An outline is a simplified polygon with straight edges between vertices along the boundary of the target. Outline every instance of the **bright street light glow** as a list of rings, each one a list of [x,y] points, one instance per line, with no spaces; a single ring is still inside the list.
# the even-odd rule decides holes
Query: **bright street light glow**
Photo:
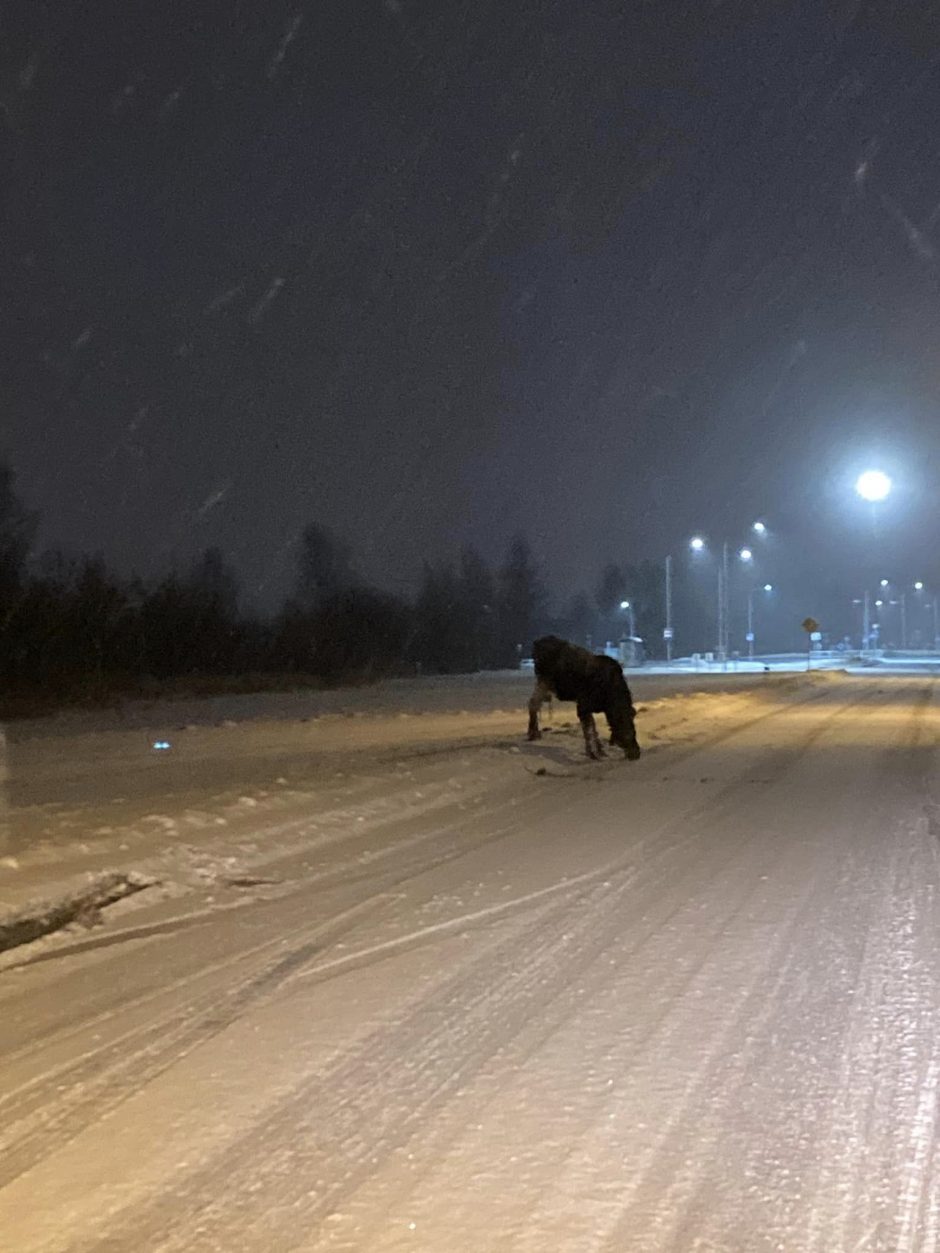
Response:
[[[770,593],[773,589],[773,585],[767,582],[763,587],[764,591]]]
[[[739,556],[741,560],[747,562],[752,560],[753,554],[749,548],[742,548],[740,551]]]
[[[706,545],[704,541],[700,536],[695,536],[690,541],[690,547],[693,551],[698,552],[702,551]]]
[[[757,521],[752,525],[752,530],[759,535],[764,535],[767,529],[765,524],[761,521]]]
[[[884,603],[882,599],[877,599],[875,602],[876,607],[882,607]]]
[[[879,470],[867,470],[858,477],[855,486],[857,493],[864,499],[871,502],[878,502],[884,500],[892,490],[892,481],[889,476]]]
[[[914,584],[914,589],[917,591],[922,591],[924,587],[923,581],[916,581]]]
[[[622,600],[620,603],[620,609],[628,609],[630,606],[630,602],[627,600]]]
[[[880,586],[883,588],[887,588],[889,585],[889,579],[882,579],[880,582]]]

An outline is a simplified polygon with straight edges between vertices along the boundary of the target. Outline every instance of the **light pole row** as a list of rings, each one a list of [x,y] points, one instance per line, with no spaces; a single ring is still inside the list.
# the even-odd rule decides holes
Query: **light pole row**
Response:
[[[720,660],[726,664],[730,651],[731,615],[730,610],[732,546],[726,539],[722,544],[717,574],[717,622],[718,632],[717,651]],[[891,494],[894,486],[891,477],[879,469],[868,469],[859,475],[855,483],[855,490],[860,497],[871,504],[874,515],[879,505]],[[885,579],[879,584],[885,595],[874,600],[875,608],[884,608],[886,595],[890,604],[898,604],[900,611],[901,646],[906,648],[908,641],[907,591],[902,591],[897,600],[890,600],[890,581]],[[666,624],[664,632],[667,659],[671,661],[673,638],[672,609],[672,556],[666,556],[665,563]],[[754,657],[754,623],[756,586],[751,586],[747,598],[747,639],[749,656]],[[863,647],[869,647],[872,631],[870,595],[866,591],[863,601]],[[935,647],[940,648],[940,597],[933,595],[932,604]],[[706,541],[699,533],[689,540],[689,547],[693,554],[703,554],[707,548]],[[753,551],[746,545],[736,550],[737,560],[746,565],[753,561]],[[766,523],[757,520],[750,529],[757,537],[764,537],[767,533]],[[913,583],[914,592],[920,594],[924,592],[924,582],[918,580]],[[765,593],[773,591],[773,584],[767,583],[762,586]]]
[[[874,600],[874,608],[880,610],[884,608],[898,606],[900,614],[900,644],[902,649],[906,649],[908,645],[907,589],[898,590],[896,598],[892,598],[892,583],[888,578],[884,578],[879,581],[880,594]],[[880,638],[881,624],[871,622],[871,607],[872,603],[870,593],[866,589],[862,598],[856,599],[853,603],[863,605],[862,650],[868,649],[871,645],[872,636],[876,629]],[[935,593],[929,600],[929,606],[923,602],[922,595],[926,589],[923,580],[915,580],[911,587],[921,601],[922,608],[931,608],[933,620],[933,642],[935,648],[940,647],[940,599]]]
[[[730,652],[730,629],[731,545],[726,539],[722,545],[721,561],[718,568],[717,583],[717,611],[718,633],[717,649],[719,660],[726,665]],[[749,655],[753,657],[754,629],[753,588],[748,597],[748,633]],[[700,554],[706,551],[707,545],[702,535],[694,535],[689,542],[689,547],[693,554]],[[737,560],[746,565],[751,563],[754,557],[753,550],[745,545],[737,550]],[[766,523],[758,520],[752,524],[751,531],[760,538],[767,535]],[[772,585],[766,584],[765,590],[772,591]]]
[[[856,491],[861,498],[871,503],[873,510],[890,495],[893,489],[892,479],[881,470],[869,469],[859,475],[855,485]],[[891,598],[891,580],[883,578],[880,582],[881,595],[874,600],[875,609],[880,609],[888,605],[898,605],[900,612],[900,641],[902,649],[908,646],[907,588],[900,590],[896,599]],[[862,649],[870,648],[873,631],[877,628],[880,634],[880,624],[872,624],[870,593],[866,590],[861,601],[863,608]],[[931,602],[933,621],[933,648],[940,648],[940,607],[938,596],[934,593]],[[912,588],[919,597],[924,593],[925,587],[923,580],[914,580]]]

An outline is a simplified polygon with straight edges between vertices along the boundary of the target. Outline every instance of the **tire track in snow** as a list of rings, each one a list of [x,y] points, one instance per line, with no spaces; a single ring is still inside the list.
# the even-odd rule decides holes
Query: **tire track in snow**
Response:
[[[57,1069],[37,1075],[25,1086],[0,1098],[0,1113],[4,1120],[0,1151],[4,1151],[0,1187],[43,1155],[46,1143],[61,1143],[79,1133],[84,1126],[109,1112],[195,1045],[212,1037],[261,1000],[275,993],[283,981],[330,943],[335,943],[381,899],[405,883],[508,837],[518,831],[519,801],[514,792],[498,802],[460,815],[455,821],[415,838],[399,841],[382,850],[364,867],[359,859],[331,865],[295,885],[267,910],[280,917],[285,896],[303,898],[312,890],[341,880],[348,886],[360,881],[378,881],[371,896],[312,930],[306,923],[295,930],[300,942],[286,955],[283,929],[274,938],[247,948],[145,995],[125,997],[120,1006],[58,1033],[62,1039],[103,1026],[135,1009],[178,997],[179,992],[253,960],[253,972],[225,992],[226,1009],[219,1008],[219,993],[213,990],[175,1009],[169,1017],[145,1022]],[[400,864],[377,876],[374,863],[426,845],[439,845],[444,834],[453,846],[443,854],[421,855],[402,868]],[[467,842],[464,834],[508,811],[514,814],[514,821]],[[577,808],[580,793],[569,791],[566,799],[553,802],[553,811]],[[6,1055],[8,1062],[35,1050],[34,1042]],[[45,1090],[55,1085],[55,1109],[47,1109]],[[414,812],[404,817],[392,814],[391,824],[415,820]],[[381,836],[381,827],[363,834],[371,841]],[[274,952],[279,956],[273,964],[263,965],[264,956]],[[415,787],[411,780],[401,791],[410,799]],[[120,936],[101,936],[100,945],[114,943]],[[209,911],[205,923],[216,921],[218,911]],[[98,936],[89,943],[98,947]]]
[[[577,1234],[570,1226],[565,1229],[566,1250],[603,1249],[609,1253],[647,1249],[689,1249],[704,1232],[681,1224],[680,1216],[693,1206],[699,1187],[696,1176],[713,1162],[719,1146],[702,1144],[701,1111],[713,1106],[745,1080],[748,1065],[760,1045],[761,1034],[779,1011],[779,999],[800,961],[799,939],[817,915],[827,888],[809,878],[790,907],[789,918],[757,961],[743,968],[730,1002],[722,1000],[722,1023],[717,1033],[702,1042],[701,1058],[692,1063],[674,1107],[648,1138],[638,1161],[634,1130],[600,1120],[588,1140],[572,1150],[567,1177],[553,1179],[540,1207],[532,1212],[528,1232],[544,1232],[566,1222],[565,1198],[575,1196],[597,1162],[616,1161],[633,1151],[629,1176],[618,1189],[615,1205],[591,1216],[589,1228]],[[697,1037],[698,1003],[667,1005],[662,1037],[654,1050],[660,1059],[682,1054]],[[657,1228],[656,1237],[649,1243],[640,1239],[638,1206],[646,1190],[648,1207],[655,1192],[657,1213],[676,1216]],[[676,1147],[681,1140],[694,1140],[699,1137],[694,1161],[684,1160]],[[518,1250],[538,1250],[538,1234],[519,1239]],[[755,882],[734,913],[739,913],[762,885]],[[717,955],[708,952],[699,965],[700,970]],[[791,854],[785,845],[780,848],[781,863]],[[830,719],[819,731],[823,735],[833,723]],[[673,1179],[665,1189],[659,1188],[662,1179]]]
[[[274,996],[284,982],[317,953],[335,943],[383,900],[409,881],[516,833],[516,822],[489,832],[485,837],[401,869],[396,867],[365,900],[356,903],[318,926],[303,925],[295,930],[298,940],[284,953],[287,941],[283,932],[259,945],[241,950],[224,960],[131,1003],[137,1008],[164,998],[177,1002],[169,1016],[147,1021],[59,1068],[34,1077],[29,1084],[0,1098],[3,1127],[0,1136],[0,1188],[40,1158],[51,1144],[57,1145],[77,1135],[90,1122],[99,1119],[153,1079],[191,1049],[218,1034],[249,1009]],[[180,1007],[178,1000],[179,991],[228,970],[242,967],[251,959],[254,970],[221,993],[215,988]],[[83,1032],[127,1012],[127,1001],[119,1009],[81,1026]],[[476,824],[471,818],[454,824],[455,828]],[[54,1085],[54,1108],[49,1108],[49,1089]],[[280,954],[274,962],[265,962],[268,953]],[[499,809],[516,808],[510,800]],[[294,895],[305,896],[307,885]]]
[[[910,794],[909,783],[924,762],[911,759],[910,750],[918,745],[928,690],[914,705],[912,718],[881,751],[877,768],[869,766],[856,801],[858,829],[832,833],[845,850],[843,864],[818,917],[809,919],[801,970],[788,997],[790,1016],[779,1024],[792,1035],[793,1057],[806,1056],[807,1070],[778,1077],[757,1052],[751,1084],[771,1078],[767,1112],[781,1121],[772,1101],[786,1100],[787,1117],[780,1127],[765,1126],[762,1153],[775,1141],[779,1161],[756,1159],[752,1176],[767,1194],[760,1218],[766,1247],[807,1250],[870,1248],[892,1253],[898,1248],[899,1188],[921,1196],[930,1176],[910,1185],[910,1161],[927,1151],[904,1148],[905,1129],[916,1125],[913,1095],[922,1080],[911,1070],[911,1040],[930,1041],[929,1060],[915,1062],[915,1069],[929,1074],[936,1054],[935,970],[932,976],[912,948],[917,937],[932,961],[938,921],[923,925],[934,909],[936,880],[934,849],[928,849],[924,867],[923,822],[908,820],[918,812],[918,796]],[[728,1160],[729,1145],[716,1142],[713,1151],[699,1147],[698,1161],[704,1177],[699,1192],[682,1203],[674,1196],[672,1210],[715,1215],[714,1176],[708,1180],[702,1160]],[[730,1229],[706,1224],[690,1219],[670,1240],[668,1224],[661,1233],[665,1247],[687,1247],[692,1239],[727,1241]],[[821,955],[842,937],[862,947],[853,972],[820,966]],[[841,1075],[835,1113],[828,1119],[827,1064]],[[894,1155],[877,1169],[873,1151],[886,1145],[886,1129],[893,1129]],[[839,1011],[849,1005],[849,1029],[837,1055]],[[874,746],[859,732],[856,752],[871,752]],[[935,1203],[932,1197],[921,1206],[935,1227]],[[921,1230],[911,1248],[925,1248]],[[818,1025],[825,1023],[821,1037],[813,1039]],[[669,1210],[668,1191],[660,1207]]]
[[[885,1019],[885,1012],[902,988],[911,1013],[930,1000],[930,981],[916,980],[914,902],[924,895],[920,887],[925,872],[939,880],[937,851],[931,842],[927,819],[899,830],[886,829],[883,840],[871,842],[847,861],[845,879],[856,899],[864,886],[872,916],[863,933],[861,949],[851,982],[852,1002],[841,1044],[837,1088],[832,1100],[816,1188],[819,1201],[810,1212],[805,1247],[823,1253],[835,1247],[888,1248],[917,1247],[896,1244],[900,1231],[886,1244],[881,1244],[882,1217],[862,1218],[872,1207],[866,1175],[871,1149],[888,1125],[904,1125],[892,1097],[886,1101],[887,1078],[900,1072],[896,1020]],[[928,788],[929,774],[918,751],[923,742],[925,716],[933,701],[934,685],[907,684],[916,694],[909,720],[896,736],[896,750],[900,751],[901,776],[886,781],[898,794],[898,802],[924,814],[922,795]],[[934,891],[929,889],[920,906],[936,914]],[[918,862],[926,851],[928,866],[912,868],[906,864],[913,858]],[[927,1065],[928,1075],[936,1063],[936,1052]],[[885,1209],[890,1208],[891,1196],[886,1196]],[[906,1189],[916,1188],[909,1177]]]
[[[803,925],[812,920],[818,911],[824,889],[820,888],[815,889],[811,883],[808,889],[807,906],[802,916],[797,918],[792,925],[791,934],[800,935]],[[520,1049],[514,1043],[511,1047],[503,1046],[496,1054],[496,1060],[491,1064],[495,1067],[498,1063],[504,1065],[519,1062]],[[790,957],[790,962],[785,972],[781,972],[779,964],[775,965],[772,951],[769,958],[770,968],[774,975],[779,975],[781,983],[798,963],[797,946],[793,945]],[[324,1247],[344,1247],[348,1248],[359,1247],[366,1247],[366,1245],[354,1243],[342,1244],[342,1228],[337,1229],[331,1225],[330,1232],[330,1239],[326,1241]],[[376,1205],[372,1208],[372,1212],[385,1214],[389,1213],[389,1208],[387,1197],[382,1193]],[[762,997],[766,995],[766,986],[761,987],[761,981],[756,977],[752,984],[756,1003],[760,1002]],[[620,1236],[615,1237],[611,1247],[618,1249],[635,1246],[626,1242],[630,1239],[628,1230],[621,1241]],[[542,1236],[537,1236],[534,1248],[540,1249],[546,1246]],[[441,1137],[434,1136],[434,1151],[439,1152],[441,1145]],[[723,920],[726,921],[738,913],[744,906],[740,904],[733,909],[731,914]],[[719,1048],[715,1054],[717,1067],[720,1071],[721,1051]],[[769,1008],[765,1007],[765,1016],[768,1014],[772,1015],[776,1008],[772,1003]],[[526,1247],[524,1245],[513,1242],[511,1247],[516,1248]],[[369,1243],[368,1247],[379,1248],[379,1243]],[[751,1054],[746,1048],[744,1054],[744,1061]],[[361,1231],[357,1231],[356,1239],[364,1238]],[[566,1242],[563,1247],[567,1249],[576,1247]],[[306,1240],[303,1247],[308,1248],[314,1247]],[[734,1024],[732,1023],[729,1030],[733,1037],[734,1031]],[[773,979],[768,979],[773,992],[774,988]],[[284,1203],[290,1204],[290,1197],[283,1198]],[[439,1124],[442,1120],[440,1114],[434,1125]],[[374,1199],[371,1189],[369,1195],[370,1202]],[[218,1231],[214,1229],[213,1239],[218,1236]],[[479,1075],[474,1081],[475,1085],[479,1083]],[[746,1019],[750,1022],[750,1016],[746,1014]],[[210,1243],[206,1247],[217,1247]],[[567,997],[570,994],[566,991],[563,995]],[[692,1031],[694,1039],[694,1025],[692,1025]],[[337,1245],[333,1244],[334,1239],[338,1241]],[[689,1247],[685,1244],[676,1247]],[[509,1247],[508,1239],[505,1247]],[[594,1247],[592,1244],[584,1247]],[[709,1082],[706,1080],[706,1089]],[[454,1115],[449,1120],[453,1121]],[[806,744],[804,749],[810,746]],[[422,1130],[422,1141],[424,1136]],[[419,1229],[422,1225],[418,1223]],[[284,1244],[285,1248],[290,1246]],[[480,1111],[477,1110],[477,1117]],[[279,1205],[282,1199],[279,1198]],[[250,1247],[255,1247],[253,1243]],[[822,727],[821,731],[826,730]],[[305,1213],[305,1221],[307,1216]]]
[[[640,871],[635,868],[637,849],[631,849],[625,864],[610,863],[590,877],[622,875],[615,889],[596,882],[572,893],[494,951],[465,968],[415,1007],[390,1036],[379,1032],[349,1058],[341,1058],[335,1068],[293,1091],[252,1134],[187,1179],[181,1190],[194,1200],[175,1212],[168,1228],[164,1205],[135,1209],[131,1227],[122,1232],[120,1224],[102,1241],[88,1242],[87,1249],[123,1248],[142,1238],[166,1248],[218,1247],[219,1227],[244,1239],[252,1217],[244,1212],[243,1199],[279,1185],[293,1195],[279,1197],[277,1210],[297,1218],[296,1204],[302,1207],[305,1223],[324,1216],[365,1181],[375,1166],[421,1130],[431,1113],[437,1113],[534,1017],[543,1016],[622,935],[624,892],[636,893],[674,879],[676,858],[708,864],[713,855],[688,828],[733,809],[735,793],[749,793],[747,780],[738,778],[694,811],[671,819],[649,841],[654,847]],[[330,1175],[330,1162],[316,1147],[316,1136],[297,1111],[315,1109],[317,1125],[327,1128],[334,1155],[338,1144],[349,1160],[340,1180],[315,1199],[308,1198],[309,1180]],[[784,764],[803,754],[852,700],[803,734],[797,746],[768,749],[762,762]],[[258,1239],[275,1239],[272,1215],[267,1213]],[[682,833],[655,854],[672,827]],[[494,981],[494,969],[503,966],[503,979]],[[205,1235],[206,1244],[194,1240],[194,1229]],[[352,1091],[357,1093],[355,1108],[348,1103]],[[304,979],[318,976],[315,968]]]
[[[96,1101],[94,1092],[87,1095],[82,1119],[77,1120],[69,1134],[77,1134],[88,1122],[96,1120],[170,1065],[191,1048],[216,1034],[247,1009],[260,1002],[249,997],[243,1003],[239,1003],[239,988],[235,987],[230,997],[237,1011],[233,1014],[220,1014],[216,997],[201,1008],[208,1016],[208,1033],[191,1038],[181,1043],[179,1039],[160,1040],[135,1055],[120,1058],[121,1074],[117,1083],[112,1085],[113,1072],[104,1071],[97,1090],[105,1089],[104,1101]],[[300,946],[298,952],[285,957],[284,965],[276,963],[280,972],[276,985],[280,986],[281,976],[288,980],[315,953],[309,948],[310,930],[302,926],[298,931]],[[723,740],[745,732],[747,727],[772,717],[784,716],[802,706],[803,701],[775,708],[746,723],[723,729],[713,740]],[[706,803],[704,809],[708,810],[731,798],[744,784],[738,778]],[[785,762],[792,754],[789,748],[769,751],[764,756],[765,771],[775,761]],[[676,751],[672,759],[690,757],[707,750],[712,744],[708,740],[689,749]],[[460,822],[469,829],[491,815],[491,811],[476,811]],[[48,1123],[45,1128],[51,1142],[62,1143],[62,1123],[57,1127]],[[581,804],[581,793],[576,784],[565,792],[569,793],[567,809]],[[512,825],[507,831],[487,835],[483,843],[503,838],[515,829]],[[666,828],[688,820],[689,814],[685,813],[666,824]],[[159,1022],[153,1026],[153,1035],[165,1035],[165,1024]],[[655,844],[664,834],[660,831],[653,833],[645,843]],[[553,797],[545,803],[558,809],[558,792],[553,790]],[[453,856],[460,857],[475,849],[462,846]],[[640,856],[643,844],[633,847],[631,857]],[[59,1095],[55,1099],[57,1109],[68,1102]],[[243,961],[244,953],[239,953],[228,965]],[[423,873],[430,867],[425,865],[414,870],[415,875]],[[91,1069],[100,1070],[100,1053]],[[134,1065],[144,1063],[137,1075],[133,1073]],[[417,936],[416,943],[426,943],[426,939]],[[283,945],[281,937],[275,942],[280,949]],[[297,961],[291,964],[291,956],[297,956]],[[370,902],[362,902],[362,908],[366,908]],[[76,1085],[86,1081],[76,1078]],[[837,709],[830,717],[840,715]]]
[[[388,956],[432,941],[439,934],[445,934],[474,920],[478,915],[470,914],[427,928],[423,928],[389,942],[345,956],[332,962],[314,965],[296,977],[306,980],[332,977],[346,969],[357,968]],[[627,856],[631,863],[645,855],[650,866],[656,860],[659,843],[677,828],[698,821],[721,810],[735,808],[740,793],[749,789],[749,781],[736,778],[702,804],[692,807],[688,812],[672,817],[632,845]],[[806,733],[802,742],[797,748],[789,747],[768,749],[760,765],[761,773],[775,774],[796,762],[854,702],[853,700],[831,712],[824,722]],[[572,884],[602,880],[622,869],[622,857],[574,879],[567,879],[531,895],[537,897],[566,891]],[[497,916],[503,912],[503,904],[481,913]],[[659,851],[659,856],[671,856],[677,845]],[[519,904],[525,903],[530,896],[519,898]],[[684,848],[689,841],[681,838],[680,843]]]
[[[649,952],[687,906],[688,889],[718,882],[754,839],[748,832],[717,862],[713,853],[692,861],[685,846],[671,848],[674,865],[654,883],[623,885],[642,902],[641,890],[668,885],[668,893],[657,892],[656,904],[644,908],[641,923],[631,922],[628,942],[618,933],[612,944],[596,955],[587,971],[575,971],[544,1014],[528,1022],[512,1040],[505,1042],[476,1077],[464,1108],[457,1099],[433,1127],[421,1133],[421,1155],[427,1161],[440,1160],[474,1123],[493,1114],[512,1125],[514,1112],[506,1109],[505,1083],[522,1071],[529,1061],[599,1001],[608,1004],[636,1004],[636,988],[629,989],[622,967],[631,962],[649,963]],[[697,955],[692,962],[684,961],[679,940],[675,939],[676,961],[656,960],[655,994],[663,1000],[678,1001],[692,995],[725,930],[749,905],[750,895],[733,902],[729,910],[711,915],[700,929]],[[601,1033],[591,1031],[592,1053],[603,1055],[611,1072],[622,1072],[666,1030],[672,1006],[665,1006],[660,1013],[646,1020],[642,1030],[606,1023]],[[434,1167],[404,1183],[393,1173],[382,1188],[370,1181],[366,1201],[360,1198],[354,1208],[381,1215],[414,1212],[405,1197]],[[585,1116],[597,1126],[605,1126],[611,1089],[596,1087],[591,1098],[579,1093],[575,1134],[583,1135]],[[566,1146],[565,1130],[555,1127],[551,1130],[556,1159],[551,1194],[565,1191],[564,1167],[579,1151]],[[380,1234],[359,1230],[343,1245],[343,1228],[332,1226],[323,1247],[377,1247]],[[493,1215],[492,1229],[500,1233],[498,1247],[527,1248],[527,1237],[517,1229],[511,1235]],[[538,1253],[547,1247],[545,1232],[537,1224],[532,1240]],[[527,1083],[522,1115],[536,1097]],[[546,1139],[539,1140],[540,1165],[546,1168]],[[701,842],[699,831],[688,842],[692,849]],[[551,1104],[552,1092],[544,1093],[546,1106]],[[713,823],[714,815],[706,813],[702,819]],[[304,1241],[305,1250],[321,1247]],[[459,1203],[453,1197],[448,1213]],[[572,1248],[567,1235],[563,1248]],[[530,1217],[536,1208],[534,1203],[527,1212]],[[771,950],[766,962],[774,962]]]
[[[340,881],[350,885],[375,878],[374,863],[399,855],[407,846],[438,842],[442,834],[458,834],[462,829],[476,827],[481,819],[489,820],[496,813],[511,809],[518,803],[513,793],[503,801],[461,816],[454,822],[413,839],[400,840],[374,854],[365,867],[357,856],[304,876],[284,890],[269,893],[268,897],[289,897]],[[41,952],[22,964],[29,965],[129,942],[163,936],[174,931],[173,919],[151,926],[128,927],[103,935],[90,937]],[[671,763],[681,762],[771,717],[779,716],[802,704],[801,700],[771,710],[724,728],[688,748],[669,748]],[[76,1034],[94,1025],[103,1025],[136,1005],[156,1001],[174,989],[161,988],[141,996],[125,996],[117,1008],[86,1020],[76,1028],[70,1023],[57,1034],[44,1027],[44,1041]],[[280,937],[207,967],[174,984],[173,988],[183,987],[241,962],[246,958],[283,947]],[[179,926],[184,928],[216,922],[225,908],[246,909],[246,901],[240,901],[230,906],[217,906],[198,915],[180,915]],[[418,875],[443,863],[432,858],[405,868],[407,873]],[[275,834],[309,824],[309,818],[278,825],[274,830]],[[391,825],[414,820],[415,814],[391,813],[387,820]],[[381,837],[383,825],[355,835],[372,840]],[[563,808],[572,808],[580,802],[568,789],[568,795],[561,803]],[[410,780],[400,791],[404,799],[411,800],[415,781]],[[316,840],[309,847],[314,855],[333,841]],[[462,846],[461,853],[468,853],[490,841],[488,836],[479,844]],[[35,1046],[32,1040],[20,1051],[31,1054]],[[5,1056],[13,1061],[18,1053],[7,1050]],[[387,886],[383,880],[375,890],[380,894]],[[806,699],[814,699],[820,694],[812,690]],[[741,698],[745,709],[751,703],[745,698]],[[333,810],[334,817],[344,811]]]

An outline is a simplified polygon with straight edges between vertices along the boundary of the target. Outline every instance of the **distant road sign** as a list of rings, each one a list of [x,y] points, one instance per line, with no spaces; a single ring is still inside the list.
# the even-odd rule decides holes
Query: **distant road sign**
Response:
[[[818,622],[811,617],[807,617],[802,623],[802,629],[808,633],[818,632],[820,628]]]
[[[669,627],[665,627],[663,631],[663,639],[667,641],[674,639],[674,633],[673,628]]]
[[[746,642],[753,643],[755,639],[755,633],[750,631],[746,633]]]

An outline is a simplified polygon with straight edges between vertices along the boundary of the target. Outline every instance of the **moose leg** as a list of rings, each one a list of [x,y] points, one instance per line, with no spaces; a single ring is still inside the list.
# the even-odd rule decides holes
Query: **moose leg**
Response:
[[[528,737],[530,741],[541,739],[541,733],[539,725],[539,711],[542,704],[551,698],[551,692],[547,685],[541,680],[537,680],[528,705],[529,714]]]
[[[587,755],[592,758],[599,759],[605,755],[600,742],[593,714],[588,710],[579,710],[579,718],[584,735]]]

